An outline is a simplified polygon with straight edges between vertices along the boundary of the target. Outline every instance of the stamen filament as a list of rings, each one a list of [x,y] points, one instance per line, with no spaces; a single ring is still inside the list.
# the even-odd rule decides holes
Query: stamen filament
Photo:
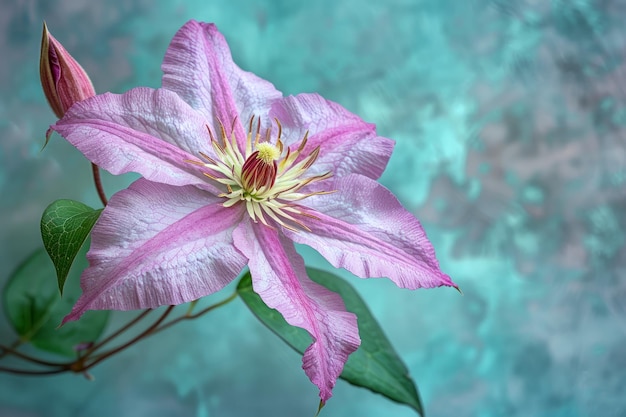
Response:
[[[200,155],[208,162],[214,165],[218,165],[218,163],[213,159],[204,153],[203,152],[199,152]]]

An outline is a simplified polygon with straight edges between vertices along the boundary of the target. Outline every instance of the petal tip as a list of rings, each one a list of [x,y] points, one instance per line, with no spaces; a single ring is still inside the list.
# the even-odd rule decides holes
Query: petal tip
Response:
[[[66,323],[78,320],[82,314],[82,312],[78,314],[76,312],[72,311],[72,312],[65,316],[62,321],[60,325],[58,326],[59,328],[66,324]]]

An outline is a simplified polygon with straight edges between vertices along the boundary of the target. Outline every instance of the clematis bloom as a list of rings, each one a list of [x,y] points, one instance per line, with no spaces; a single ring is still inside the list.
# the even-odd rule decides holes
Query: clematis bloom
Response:
[[[348,357],[360,345],[356,316],[346,311],[341,297],[308,279],[303,259],[296,251],[293,242],[312,246],[335,267],[344,268],[362,278],[387,277],[403,288],[455,286],[448,276],[441,272],[433,249],[417,219],[404,209],[392,193],[377,183],[392,153],[393,141],[377,135],[374,127],[340,106],[312,93],[285,97],[268,82],[235,66],[225,40],[214,25],[190,21],[176,33],[164,57],[161,89],[136,88],[120,95],[105,93],[75,104],[53,128],[94,163],[114,174],[137,172],[143,177],[113,196],[92,231],[89,265],[81,277],[82,294],[65,321],[78,319],[87,309],[140,309],[187,302],[221,290],[248,265],[254,288],[268,306],[278,310],[289,324],[306,329],[314,340],[303,356],[303,369],[326,401]]]

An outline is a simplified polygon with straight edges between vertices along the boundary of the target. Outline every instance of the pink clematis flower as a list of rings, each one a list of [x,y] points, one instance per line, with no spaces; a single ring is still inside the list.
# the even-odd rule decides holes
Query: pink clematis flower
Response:
[[[87,309],[129,310],[184,303],[216,292],[235,279],[246,265],[250,268],[254,289],[267,305],[279,311],[289,324],[306,329],[314,339],[303,356],[303,368],[326,402],[347,359],[360,343],[355,315],[346,311],[341,297],[308,279],[302,257],[296,251],[293,242],[312,246],[337,268],[345,268],[361,278],[387,277],[403,288],[455,286],[448,276],[441,272],[433,249],[419,223],[389,191],[376,182],[388,162],[394,142],[376,135],[374,126],[314,93],[285,97],[268,82],[235,66],[226,41],[214,25],[190,21],[175,34],[164,59],[162,89],[136,88],[120,95],[106,93],[75,104],[53,128],[95,163],[113,173],[139,172],[143,177],[113,196],[93,230],[89,264],[80,281],[84,292],[65,321],[78,319]]]

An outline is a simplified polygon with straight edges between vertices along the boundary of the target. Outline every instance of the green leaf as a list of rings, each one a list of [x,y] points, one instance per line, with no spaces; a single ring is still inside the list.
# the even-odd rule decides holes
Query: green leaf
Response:
[[[362,342],[358,350],[351,354],[340,377],[353,385],[367,388],[392,400],[409,406],[423,416],[423,407],[415,384],[408,374],[408,370],[387,339],[380,326],[363,301],[350,284],[333,274],[328,272],[307,267],[307,273],[312,280],[341,295],[348,311],[357,314],[359,331]],[[306,330],[289,325],[279,312],[266,306],[260,297],[253,290],[249,271],[238,284],[238,292],[243,301],[257,317],[264,324],[302,355],[311,342],[311,338]]]
[[[41,233],[45,248],[54,264],[56,271],[59,291],[63,294],[63,287],[72,264],[78,252],[91,231],[102,210],[95,210],[79,202],[72,200],[57,200],[46,208],[41,219]]]
[[[76,356],[74,345],[96,341],[105,328],[108,318],[108,311],[88,311],[78,321],[70,322],[59,328],[62,318],[68,313],[80,294],[79,276],[88,264],[85,257],[87,249],[81,250],[69,275],[64,296],[61,299],[54,277],[54,268],[45,250],[40,248],[18,267],[9,279],[2,292],[2,303],[7,317],[23,342],[30,342],[35,346],[43,350],[69,356]]]

